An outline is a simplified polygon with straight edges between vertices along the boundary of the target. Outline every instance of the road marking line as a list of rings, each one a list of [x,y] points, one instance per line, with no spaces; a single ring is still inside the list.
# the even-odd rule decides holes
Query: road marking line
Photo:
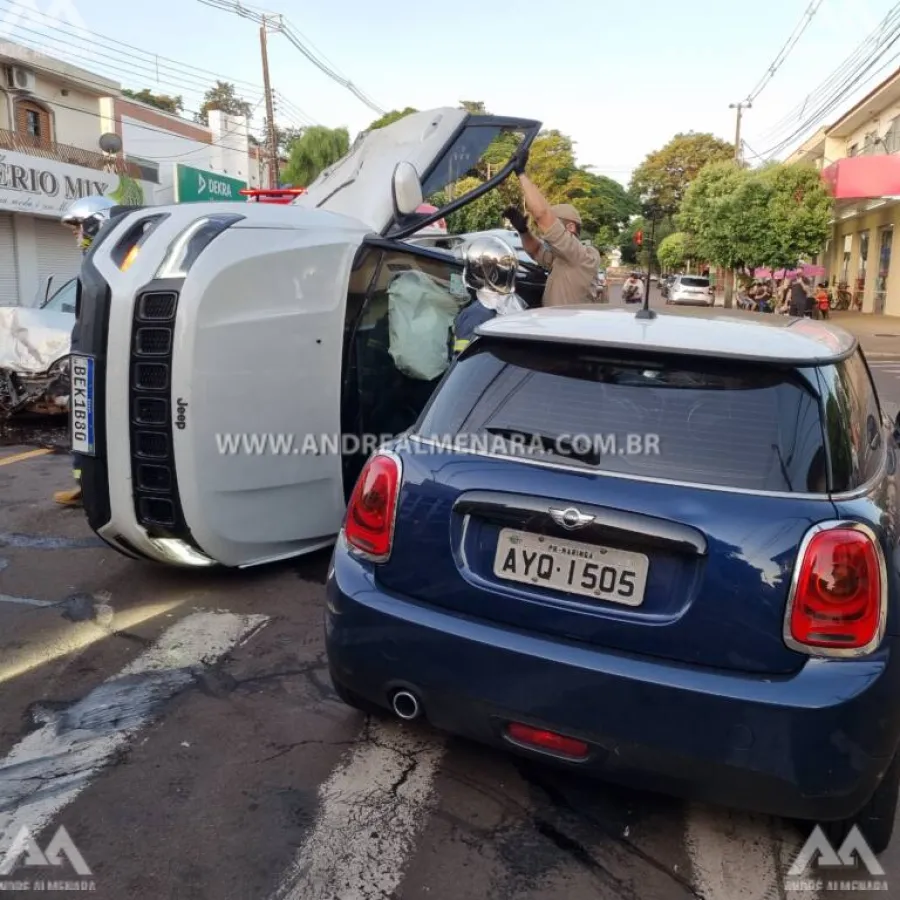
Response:
[[[164,632],[157,642],[118,674],[67,709],[51,715],[40,729],[24,737],[0,763],[0,848],[7,848],[24,826],[35,835],[82,792],[119,749],[156,716],[159,705],[185,688],[200,669],[213,663],[248,638],[268,621],[266,616],[241,616],[228,613],[203,612],[190,615]]]
[[[46,601],[41,601],[29,598],[19,597],[4,594],[0,594],[0,603],[7,603],[25,605],[37,607],[50,607],[56,605],[54,602]],[[0,569],[2,569],[3,565],[0,565]]]
[[[37,449],[23,452],[6,457],[0,458],[0,467],[33,458],[50,454],[54,452],[52,449],[44,448]]]
[[[710,900],[780,900],[785,895],[782,889],[783,880],[802,845],[783,822],[763,816],[752,816],[734,811],[697,805],[687,807],[685,841],[693,871],[693,884],[698,894]],[[813,890],[802,894],[805,900],[818,900],[819,892]]]
[[[433,801],[433,783],[445,749],[433,736],[396,724],[371,721],[362,742],[319,789],[320,810],[315,827],[271,900],[374,900],[394,895],[403,878],[404,869]]]

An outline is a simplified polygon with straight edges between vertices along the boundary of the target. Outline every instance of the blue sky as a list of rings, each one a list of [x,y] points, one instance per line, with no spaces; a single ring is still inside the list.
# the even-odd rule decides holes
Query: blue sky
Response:
[[[574,137],[579,161],[625,183],[640,160],[680,130],[710,131],[733,140],[735,113],[727,105],[745,97],[762,77],[809,5],[809,0],[756,0],[752,5],[714,4],[697,0],[600,3],[595,0],[520,1],[516,4],[463,0],[447,4],[397,2],[383,6],[357,0],[312,3],[307,0],[272,0],[271,12],[282,13],[332,67],[357,85],[382,108],[455,106],[459,100],[482,100],[492,112],[535,118]],[[250,21],[194,0],[156,0],[152,4],[111,0],[0,0],[0,36],[37,47],[119,81],[126,87],[183,94],[187,109],[196,110],[211,73],[238,83],[241,94],[256,105],[262,98],[258,27]],[[771,130],[830,74],[887,13],[894,0],[825,0],[790,56],[745,116],[743,135],[754,152],[765,154],[778,140]],[[312,65],[280,34],[269,35],[272,83],[281,97],[277,118],[284,124],[317,123],[348,127],[353,135],[378,115]],[[39,16],[52,12],[67,24],[49,32]],[[177,62],[152,61],[153,53]],[[885,77],[892,65],[867,84]]]

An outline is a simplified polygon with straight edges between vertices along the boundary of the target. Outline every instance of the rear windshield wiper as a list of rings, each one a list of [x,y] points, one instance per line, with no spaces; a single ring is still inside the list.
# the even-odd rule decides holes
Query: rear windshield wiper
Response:
[[[539,448],[542,453],[568,458],[592,465],[598,465],[603,455],[595,448],[591,448],[585,451],[573,447],[571,441],[566,441],[560,436],[553,436],[516,429],[497,427],[486,427],[485,430],[488,434],[496,436],[515,444],[525,444],[527,449]]]

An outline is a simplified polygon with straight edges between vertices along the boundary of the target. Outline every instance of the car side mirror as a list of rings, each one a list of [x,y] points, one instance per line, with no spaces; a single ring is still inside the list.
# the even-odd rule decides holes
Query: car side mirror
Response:
[[[397,164],[394,170],[392,181],[393,200],[396,213],[400,216],[412,215],[424,201],[420,177],[415,167],[406,160]]]

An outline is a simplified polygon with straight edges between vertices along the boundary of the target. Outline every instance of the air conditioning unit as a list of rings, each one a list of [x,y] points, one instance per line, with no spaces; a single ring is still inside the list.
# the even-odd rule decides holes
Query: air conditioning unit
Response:
[[[9,66],[6,71],[6,76],[7,86],[12,90],[24,92],[33,92],[35,87],[35,74],[30,70],[20,66]]]

